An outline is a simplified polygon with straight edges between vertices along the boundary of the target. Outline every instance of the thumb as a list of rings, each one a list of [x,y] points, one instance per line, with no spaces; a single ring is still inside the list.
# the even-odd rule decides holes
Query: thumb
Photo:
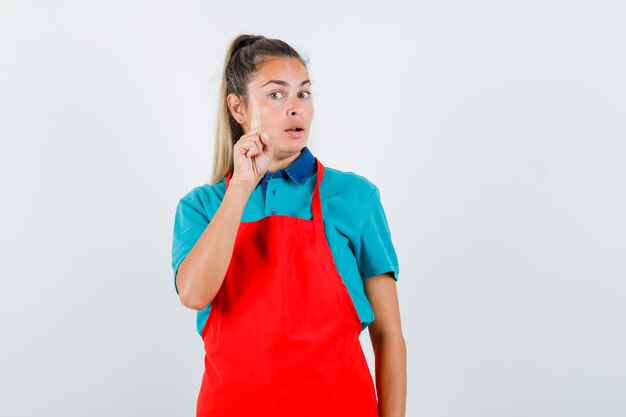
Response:
[[[261,137],[261,141],[262,139],[263,143],[269,146],[271,144],[271,140],[269,134],[266,132],[262,132]]]
[[[269,134],[266,132],[262,132],[261,137],[261,141],[265,144],[264,149],[265,147],[264,152],[271,158],[269,159],[273,158],[273,149],[274,151],[273,141]]]

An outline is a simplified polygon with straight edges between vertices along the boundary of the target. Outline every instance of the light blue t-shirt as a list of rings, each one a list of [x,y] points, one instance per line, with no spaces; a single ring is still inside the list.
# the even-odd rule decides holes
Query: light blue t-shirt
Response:
[[[378,188],[366,178],[355,173],[342,171],[324,166],[324,177],[320,185],[320,194],[325,232],[337,269],[345,284],[361,320],[363,331],[374,319],[373,311],[364,291],[364,279],[392,271],[394,279],[398,279],[399,265]],[[264,217],[277,214],[312,220],[311,203],[317,176],[315,159],[308,147],[304,147],[299,157],[287,167],[272,173],[268,171],[251,194],[244,210],[241,221],[246,222],[256,221]],[[226,191],[225,177],[219,183],[196,186],[179,200],[176,211],[173,233],[172,264],[176,293],[176,275],[179,266],[194,246],[219,207]],[[197,312],[197,332],[201,334],[211,307],[210,303],[204,309]]]

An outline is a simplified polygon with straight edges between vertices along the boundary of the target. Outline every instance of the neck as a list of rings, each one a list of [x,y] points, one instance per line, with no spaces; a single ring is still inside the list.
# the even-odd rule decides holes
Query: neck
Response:
[[[270,162],[268,169],[269,172],[273,173],[280,169],[284,168],[288,166],[300,156],[302,151],[300,150],[293,154],[289,155],[282,156],[276,157],[276,153]]]

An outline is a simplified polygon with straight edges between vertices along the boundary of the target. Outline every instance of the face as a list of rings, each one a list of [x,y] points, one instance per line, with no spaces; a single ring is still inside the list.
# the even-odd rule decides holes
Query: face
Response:
[[[261,127],[272,136],[274,143],[274,158],[284,158],[298,152],[306,145],[314,113],[309,77],[304,65],[296,58],[281,58],[269,59],[262,65],[248,85],[248,107],[241,106],[238,117],[245,133],[256,127],[256,123],[260,123]],[[297,132],[289,129],[300,127],[303,131]]]

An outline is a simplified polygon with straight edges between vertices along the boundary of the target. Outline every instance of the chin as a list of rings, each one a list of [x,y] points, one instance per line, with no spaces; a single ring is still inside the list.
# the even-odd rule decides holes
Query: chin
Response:
[[[297,152],[307,145],[308,137],[303,137],[301,138],[285,138],[285,140],[282,140],[277,143],[276,150],[280,150],[289,153]]]

